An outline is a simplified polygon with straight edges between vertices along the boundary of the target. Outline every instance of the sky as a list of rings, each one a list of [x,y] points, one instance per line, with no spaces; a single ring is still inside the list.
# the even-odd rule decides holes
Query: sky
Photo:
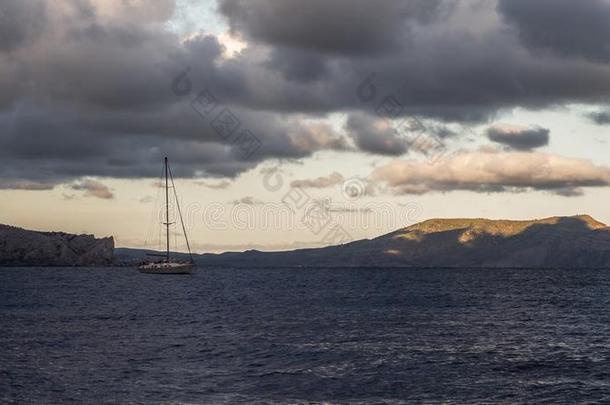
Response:
[[[587,214],[610,224],[610,45],[610,0],[422,0],[373,2],[366,0],[153,0],[5,0],[0,3],[0,222],[25,228],[113,236],[117,246],[160,248],[164,190],[160,186],[164,157],[168,155],[191,246],[198,252],[257,249],[276,250],[322,246],[377,236],[429,218],[481,217],[501,219],[530,219],[561,215]],[[176,250],[184,250],[179,223],[171,228]]]

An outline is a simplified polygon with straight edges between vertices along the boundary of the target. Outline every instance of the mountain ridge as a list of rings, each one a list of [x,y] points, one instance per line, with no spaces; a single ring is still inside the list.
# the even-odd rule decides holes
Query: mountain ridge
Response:
[[[199,255],[196,261],[203,265],[212,265],[246,267],[271,267],[286,266],[307,267],[314,266],[337,267],[545,267],[610,267],[610,228],[587,214],[564,217],[558,216],[532,220],[496,220],[481,218],[461,218],[429,219],[374,238],[355,241],[343,245],[278,252],[264,252],[256,250]]]

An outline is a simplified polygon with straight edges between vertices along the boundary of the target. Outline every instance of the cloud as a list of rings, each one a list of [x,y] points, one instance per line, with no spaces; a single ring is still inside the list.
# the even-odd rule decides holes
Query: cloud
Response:
[[[235,205],[262,205],[265,203],[251,196],[241,197],[240,199],[229,202],[230,204]]]
[[[209,121],[204,120],[187,105],[180,111],[160,111],[155,116],[138,112],[132,114],[101,112],[97,115],[85,112],[57,110],[50,106],[47,111],[22,109],[12,112],[13,121],[5,121],[6,132],[0,133],[0,157],[4,158],[0,163],[0,167],[6,165],[3,175],[12,180],[40,180],[42,173],[50,173],[60,183],[71,177],[98,176],[123,178],[138,177],[156,177],[160,175],[164,156],[169,156],[175,177],[233,177],[256,166],[259,162],[272,158],[296,159],[306,157],[320,150],[330,149],[341,150],[347,148],[347,142],[324,125],[307,125],[297,120],[281,118],[269,113],[254,113],[236,108],[231,110],[243,121],[243,128],[249,129],[260,141],[260,147],[252,157],[245,158],[238,144],[227,143],[211,126]],[[116,136],[114,131],[127,131],[121,136]],[[31,165],[30,161],[36,161],[38,168]],[[38,167],[49,168],[43,172]]]
[[[46,9],[44,1],[34,0],[27,1],[17,0],[4,0],[0,6],[0,51],[12,51],[33,41],[42,33],[47,21]]]
[[[113,21],[123,21],[126,23],[144,23],[165,22],[173,15],[175,8],[175,0],[156,0],[152,2],[145,0],[92,0],[91,3],[100,18],[104,20]]]
[[[232,30],[243,34],[252,39],[279,46],[299,48],[332,53],[351,54],[388,52],[400,47],[401,42],[408,38],[412,26],[433,20],[439,16],[445,1],[439,0],[414,0],[407,2],[396,0],[387,0],[380,6],[367,0],[335,0],[331,2],[323,0],[312,0],[305,2],[298,0],[287,0],[279,2],[271,0],[220,0],[219,9],[227,18]]]
[[[297,155],[313,151],[326,150],[333,150],[340,151],[349,150],[349,147],[344,137],[336,132],[330,125],[318,122],[300,122],[296,120],[289,124],[293,128],[287,136],[287,140],[290,144],[290,148],[294,148],[294,154]],[[280,157],[282,153],[278,150],[275,155]],[[286,157],[292,157],[287,154]]]
[[[357,207],[355,207],[343,206],[335,204],[336,205],[331,205],[328,209],[329,212],[336,213],[369,213],[373,212],[372,208],[368,207],[361,208]]]
[[[473,152],[463,152],[444,158],[432,165],[424,162],[398,160],[377,168],[372,175],[372,179],[385,185],[393,192],[400,194],[422,194],[439,191],[467,190],[477,192],[522,192],[528,190],[546,190],[561,195],[579,195],[581,187],[602,187],[610,185],[610,168],[597,166],[586,160],[570,158],[535,152],[504,152],[484,150]]]
[[[577,2],[570,0],[499,0],[499,9],[507,22],[518,30],[520,40],[533,52],[548,51],[562,56],[583,58],[594,61],[610,62],[610,23],[610,3],[606,0],[589,0],[585,2]]]
[[[582,189],[578,188],[572,188],[569,187],[565,188],[561,188],[553,190],[553,193],[559,195],[559,196],[570,197],[579,197],[583,195],[584,195],[584,193]]]
[[[602,110],[600,111],[592,112],[588,114],[589,119],[593,121],[595,123],[599,125],[606,125],[610,124],[610,110]]]
[[[344,181],[344,177],[338,172],[334,172],[329,175],[320,177],[313,179],[309,179],[295,180],[290,183],[290,187],[313,188],[327,188],[335,186],[340,184]]]
[[[51,184],[42,182],[30,181],[26,180],[22,181],[7,181],[0,179],[0,190],[4,189],[7,190],[27,190],[34,191],[51,190],[55,188],[54,184]]]
[[[148,195],[139,199],[138,201],[143,204],[147,204],[153,202],[154,198],[152,196]]]
[[[548,129],[537,126],[526,127],[510,125],[500,124],[491,127],[487,129],[487,136],[491,141],[505,145],[512,149],[525,151],[539,147],[548,145],[549,141],[549,136],[550,130]]]
[[[376,119],[370,116],[363,114],[354,113],[349,115],[345,125],[346,131],[361,151],[383,155],[397,156],[406,153],[407,149],[407,144],[406,140],[400,137],[392,126],[384,120],[379,118]]]
[[[250,61],[250,68],[245,77],[257,77],[243,102],[252,107],[280,111],[319,112],[357,110],[373,111],[385,95],[394,95],[404,106],[402,114],[415,114],[455,121],[485,121],[499,111],[515,106],[538,107],[579,100],[588,101],[607,94],[609,73],[603,61],[586,61],[557,54],[532,55],[519,39],[519,31],[507,29],[501,20],[501,10],[494,1],[477,3],[477,8],[467,2],[449,2],[451,6],[430,2],[432,8],[439,9],[437,17],[425,18],[423,23],[396,11],[396,3],[351,2],[344,10],[340,2],[279,3],[271,1],[225,1],[223,10],[235,32],[249,38],[249,47],[235,60],[241,62]],[[337,7],[338,13],[354,13],[354,19],[341,19],[355,31],[380,31],[379,35],[366,34],[368,38],[374,38],[372,47],[351,34],[349,44],[355,48],[331,41],[347,30],[334,22],[326,27],[311,23],[312,16],[332,15]],[[366,103],[355,97],[357,86],[373,72],[375,76],[376,99]],[[384,21],[400,20],[401,24],[379,24],[377,19],[358,16],[373,16],[389,12],[393,15]],[[399,44],[382,40],[387,35],[399,39]],[[251,95],[256,95],[257,105],[251,104]],[[392,44],[388,49],[381,46],[380,42]],[[271,21],[270,15],[283,16]],[[452,63],[445,63],[450,55]],[[408,2],[415,7],[418,2]],[[311,30],[313,25],[320,29]]]
[[[220,190],[228,188],[231,184],[232,183],[226,180],[221,181],[216,183],[212,183],[204,181],[199,181],[195,184],[201,185],[207,188],[213,189]]]
[[[98,181],[91,179],[85,179],[70,186],[72,190],[85,191],[84,196],[89,197],[94,197],[102,199],[113,199],[114,195],[108,187],[102,183]]]

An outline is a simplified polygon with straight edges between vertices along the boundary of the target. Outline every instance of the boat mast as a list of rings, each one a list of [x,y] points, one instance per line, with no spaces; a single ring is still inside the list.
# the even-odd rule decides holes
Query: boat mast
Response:
[[[186,229],[181,212],[179,201],[171,169],[168,164],[168,166],[169,174],[173,190],[174,190],[174,196],[176,201],[176,205],[180,219],[181,224],[186,243],[189,255],[190,261],[192,263],[194,263],[194,261],[191,250],[190,245],[187,234]]]
[[[165,164],[165,186],[166,202],[165,207],[166,205],[166,259],[168,263],[170,260],[169,236],[169,204],[168,181],[168,159],[166,156],[164,160]]]

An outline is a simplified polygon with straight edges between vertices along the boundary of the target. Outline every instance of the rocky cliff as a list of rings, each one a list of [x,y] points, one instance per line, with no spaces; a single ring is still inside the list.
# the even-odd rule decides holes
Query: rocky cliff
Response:
[[[98,266],[109,265],[113,263],[114,249],[114,241],[112,237],[98,239],[91,235],[76,235],[59,232],[44,232],[32,231],[5,225],[0,225],[0,266]]]
[[[218,255],[204,255],[197,258],[200,263],[210,265],[245,266],[327,266],[332,267],[353,266],[444,267],[522,267],[539,268],[562,267],[571,268],[610,267],[610,228],[586,215],[568,217],[554,217],[537,220],[521,221],[477,219],[431,219],[370,240],[362,240],[342,245],[316,249],[305,249],[286,252],[271,252],[249,251],[241,253],[226,253]]]

